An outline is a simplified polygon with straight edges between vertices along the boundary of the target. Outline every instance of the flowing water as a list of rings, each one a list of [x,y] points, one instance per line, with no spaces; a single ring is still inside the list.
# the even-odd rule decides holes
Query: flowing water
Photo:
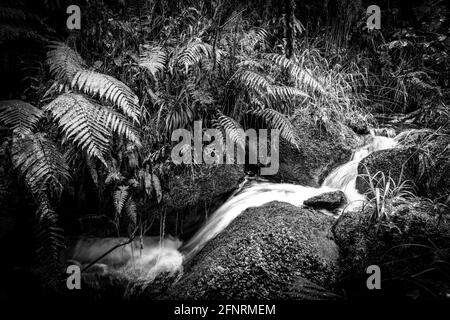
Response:
[[[171,272],[181,269],[184,262],[190,259],[204,247],[206,243],[223,231],[232,221],[248,208],[261,206],[272,201],[286,202],[296,206],[301,206],[305,200],[326,192],[340,190],[345,193],[349,206],[356,206],[365,199],[356,189],[357,168],[360,161],[374,151],[396,147],[396,142],[392,137],[376,136],[372,131],[372,141],[367,145],[355,151],[351,160],[332,171],[324,181],[321,187],[317,188],[284,183],[273,183],[259,179],[247,180],[243,182],[238,190],[220,207],[214,212],[205,224],[185,245],[180,248],[181,242],[173,238],[160,241],[148,238],[143,250],[133,250],[132,246],[116,250],[117,252],[110,257],[105,259],[104,264],[115,264],[111,261],[115,259],[129,265],[130,263],[142,266],[146,265],[152,274],[152,278],[160,272]],[[78,248],[72,258],[74,260],[92,261],[95,256],[100,256],[106,249],[104,238],[102,243],[78,245]],[[109,244],[111,248],[115,240],[111,239]]]

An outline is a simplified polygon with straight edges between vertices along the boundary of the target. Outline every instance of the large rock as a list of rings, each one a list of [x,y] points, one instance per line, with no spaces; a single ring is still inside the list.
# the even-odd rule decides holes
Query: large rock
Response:
[[[395,149],[376,151],[361,161],[358,167],[358,171],[359,175],[356,182],[357,189],[363,194],[371,190],[368,181],[366,168],[372,176],[379,172],[383,172],[386,178],[390,176],[398,187],[400,185],[399,181],[409,181],[411,185],[415,187],[416,194],[436,199],[443,199],[448,195],[450,188],[450,151],[450,135],[444,134],[436,134],[427,130],[412,130],[398,136],[400,147]],[[382,177],[379,173],[378,178]]]
[[[381,182],[383,175],[387,183],[388,177],[392,178],[397,185],[399,181],[409,181],[411,186],[417,181],[418,173],[418,153],[416,148],[397,148],[395,149],[380,150],[374,152],[365,158],[361,160],[358,166],[358,176],[356,182],[356,187],[359,192],[363,194],[371,193],[372,191],[370,185],[371,178],[377,179],[373,180],[375,187],[376,185],[375,181]]]
[[[349,298],[380,297],[387,298],[422,297],[426,298],[445,297],[450,289],[450,283],[445,275],[450,273],[450,252],[448,248],[450,241],[450,223],[444,207],[437,208],[428,202],[419,199],[409,202],[399,199],[391,199],[386,205],[388,219],[380,220],[373,220],[374,206],[369,206],[364,210],[357,212],[346,212],[337,220],[333,229],[333,233],[341,252],[342,281],[341,285]],[[381,290],[368,290],[366,283],[368,276],[366,269],[371,265],[376,265],[380,267],[381,273]]]
[[[168,297],[175,299],[320,299],[337,298],[331,292],[336,282],[338,251],[329,231],[334,219],[309,209],[299,208],[282,202],[272,202],[261,207],[249,208],[238,217],[221,233],[207,244],[186,266],[184,275],[169,292]]]
[[[332,134],[326,132],[313,123],[309,121],[303,116],[297,116],[292,122],[296,130],[299,145],[298,149],[283,141],[280,142],[280,160],[279,171],[274,177],[275,179],[287,182],[309,186],[319,187],[327,175],[335,168],[351,159],[353,150],[363,142],[350,128],[344,127],[340,135]]]
[[[303,202],[303,204],[309,207],[329,210],[333,210],[338,208],[344,204],[345,204],[346,200],[345,194],[341,191],[334,191],[332,192],[327,192],[314,197],[308,199]]]
[[[166,233],[179,237],[188,238],[202,225],[209,215],[213,213],[229,196],[234,190],[238,188],[240,182],[243,181],[245,175],[243,165],[230,165],[226,164],[220,165],[176,166],[172,164],[167,173],[163,178],[163,197],[161,203],[146,210],[148,212],[159,212],[165,216],[165,221]],[[159,224],[156,222],[150,234],[159,234]]]

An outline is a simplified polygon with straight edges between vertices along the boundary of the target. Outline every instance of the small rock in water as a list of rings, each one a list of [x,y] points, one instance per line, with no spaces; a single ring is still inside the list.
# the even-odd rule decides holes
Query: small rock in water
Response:
[[[341,191],[335,191],[331,192],[327,192],[314,197],[308,199],[304,201],[304,205],[314,208],[320,208],[329,210],[333,210],[338,208],[346,202],[345,194]]]

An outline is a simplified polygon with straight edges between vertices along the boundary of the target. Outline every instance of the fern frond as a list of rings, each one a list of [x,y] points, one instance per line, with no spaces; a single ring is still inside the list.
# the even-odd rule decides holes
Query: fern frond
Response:
[[[128,191],[129,187],[127,186],[119,186],[118,191],[117,189],[114,193],[114,206],[116,210],[116,214],[119,216],[121,215],[122,211],[129,194]]]
[[[264,120],[272,129],[276,129],[280,131],[281,137],[298,148],[298,144],[297,139],[294,128],[290,121],[282,114],[277,111],[272,109],[266,108],[267,109],[253,111],[250,113]]]
[[[140,139],[137,132],[133,128],[132,124],[128,122],[126,118],[122,115],[107,108],[102,108],[103,113],[102,117],[104,122],[104,125],[108,128],[115,134],[123,136],[135,145],[135,146],[140,147],[142,146]]]
[[[70,83],[76,74],[78,72],[84,70],[86,66],[84,61],[78,53],[65,44],[60,42],[53,42],[49,47],[50,49],[47,53],[47,63],[49,66],[51,74],[58,80],[63,82]]]
[[[233,119],[220,113],[216,123],[216,126],[222,129],[229,138],[239,147],[245,150],[245,136],[243,135],[243,131],[239,124]]]
[[[286,101],[291,101],[295,100],[299,98],[307,98],[311,97],[308,94],[301,90],[293,87],[287,86],[275,86],[275,85],[271,87],[271,96],[274,98],[275,102]]]
[[[179,65],[185,68],[187,74],[189,67],[200,63],[203,59],[212,57],[212,46],[204,42],[199,39],[197,39],[187,44],[185,48],[181,52],[179,55],[178,60]]]
[[[41,110],[26,102],[19,100],[5,100],[0,102],[0,122],[5,124],[13,130],[19,127],[23,127],[28,129],[33,130],[40,119],[43,113]]]
[[[167,62],[167,55],[165,51],[160,46],[152,47],[148,45],[142,46],[143,50],[141,52],[138,65],[148,70],[153,77],[156,78],[158,72],[162,72],[164,69]]]
[[[288,58],[283,55],[277,54],[266,54],[262,56],[267,60],[277,65],[281,68],[289,72],[290,75],[295,82],[298,87],[305,90],[313,91],[317,91],[323,94],[327,93],[323,85],[316,79],[312,75],[310,70],[301,67],[292,60]]]
[[[257,90],[264,93],[272,94],[272,86],[268,79],[262,75],[256,72],[248,70],[244,70],[240,69],[242,70],[238,70],[232,78],[232,80],[235,80],[246,87],[247,89],[255,91]]]
[[[139,123],[140,110],[138,104],[138,97],[134,94],[130,88],[120,81],[110,76],[86,69],[85,62],[77,52],[73,50],[65,44],[56,42],[50,46],[51,50],[47,53],[47,62],[50,67],[51,74],[58,80],[71,86],[70,87],[87,94],[96,96],[107,101],[116,106],[120,109],[135,122]]]
[[[67,93],[59,96],[44,107],[44,111],[49,111],[51,115],[57,122],[59,126],[68,139],[71,139],[89,155],[97,158],[107,166],[104,156],[108,149],[109,145],[109,139],[110,135],[104,122],[104,110],[94,104],[81,95],[71,93]]]
[[[139,123],[140,110],[139,108],[137,96],[132,92],[130,88],[120,81],[110,76],[93,71],[85,70],[79,70],[74,76],[71,82],[71,87],[76,89],[84,93],[104,99],[119,108],[136,123]]]
[[[52,286],[56,286],[62,267],[60,261],[60,253],[65,249],[63,230],[57,226],[57,215],[51,206],[49,201],[45,194],[41,193],[37,199],[39,206],[36,213],[39,219],[37,226],[36,238],[38,245],[36,253],[40,263],[44,268],[44,275],[46,283]]]
[[[63,156],[52,141],[48,140],[43,133],[38,133],[34,134],[30,132],[26,132],[18,130],[14,132],[12,150],[12,160],[15,168],[19,170],[24,177],[25,182],[33,194],[36,195],[43,193],[45,191],[60,195],[64,186],[70,178],[69,168]]]

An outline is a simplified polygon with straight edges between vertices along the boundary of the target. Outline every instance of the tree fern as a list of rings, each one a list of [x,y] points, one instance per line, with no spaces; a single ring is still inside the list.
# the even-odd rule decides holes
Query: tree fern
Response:
[[[25,182],[35,196],[44,192],[50,192],[54,194],[60,194],[70,177],[69,168],[63,156],[56,147],[54,143],[47,139],[43,133],[38,133],[34,134],[30,132],[21,131],[15,133],[13,137],[12,152],[12,160],[15,167],[23,175]]]
[[[298,144],[297,139],[294,128],[289,120],[282,114],[275,110],[266,108],[268,109],[252,111],[251,113],[260,118],[264,120],[271,128],[280,130],[281,137],[298,148]]]
[[[18,127],[22,127],[31,130],[33,130],[40,119],[43,113],[41,110],[26,102],[19,100],[7,100],[3,101],[0,101],[0,123],[4,123],[4,124],[12,129],[17,129]]]

